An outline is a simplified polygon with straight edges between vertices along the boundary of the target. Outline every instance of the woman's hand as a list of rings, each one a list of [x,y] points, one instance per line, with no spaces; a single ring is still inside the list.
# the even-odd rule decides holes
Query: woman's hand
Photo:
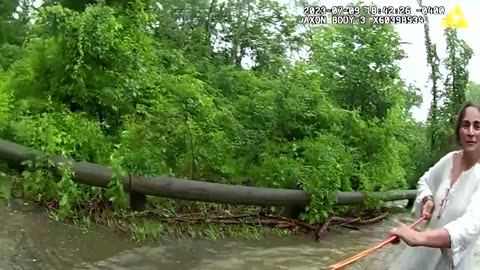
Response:
[[[401,240],[407,244],[408,245],[413,247],[417,246],[422,245],[422,236],[421,232],[418,232],[413,229],[412,229],[407,226],[405,226],[398,228],[394,229],[390,232],[389,237],[394,236],[398,236],[397,240],[392,243],[394,244],[398,244]]]
[[[433,199],[429,196],[423,200],[422,216],[423,215],[427,216],[426,217],[426,220],[429,220],[431,217],[433,213],[434,207]]]

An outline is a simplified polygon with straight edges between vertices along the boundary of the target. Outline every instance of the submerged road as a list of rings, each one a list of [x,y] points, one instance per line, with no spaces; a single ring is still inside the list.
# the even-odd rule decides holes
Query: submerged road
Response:
[[[352,255],[383,240],[388,230],[398,225],[397,220],[408,222],[412,221],[407,214],[394,215],[383,222],[363,228],[359,231],[343,230],[331,232],[320,242],[315,242],[311,236],[302,237],[296,236],[285,238],[270,237],[260,241],[234,240],[215,240],[167,239],[155,244],[143,245],[136,244],[124,236],[99,228],[85,233],[74,227],[51,221],[42,210],[23,204],[9,208],[0,203],[0,270],[63,270],[68,269],[107,270],[171,270],[271,270],[275,269],[304,270],[323,269],[329,265]],[[390,246],[348,268],[355,269],[384,270],[400,250],[402,246]]]

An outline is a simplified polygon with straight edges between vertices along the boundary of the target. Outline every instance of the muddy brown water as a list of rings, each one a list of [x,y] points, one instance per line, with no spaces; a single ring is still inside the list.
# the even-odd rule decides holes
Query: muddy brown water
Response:
[[[407,213],[394,215],[383,222],[370,226],[362,227],[360,231],[350,230],[340,230],[331,232],[320,242],[315,242],[312,236],[299,237],[295,236],[285,238],[269,237],[259,240],[215,240],[167,239],[155,244],[141,245],[133,242],[127,237],[98,227],[86,233],[74,227],[51,221],[42,210],[21,203],[10,208],[0,204],[0,265],[0,270],[62,270],[66,269],[85,270],[155,270],[159,269],[166,270],[172,269],[185,270],[265,270],[282,269],[297,270],[324,269],[329,265],[350,256],[383,240],[387,231],[398,224],[396,220],[411,221]],[[385,269],[402,247],[398,246],[389,246],[350,267],[349,269],[367,269],[378,270]]]

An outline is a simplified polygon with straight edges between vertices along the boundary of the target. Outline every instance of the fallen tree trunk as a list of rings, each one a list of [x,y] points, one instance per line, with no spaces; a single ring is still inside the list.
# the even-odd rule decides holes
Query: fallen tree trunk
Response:
[[[126,190],[135,193],[176,199],[240,205],[275,206],[297,205],[303,206],[308,204],[309,196],[307,192],[301,190],[252,187],[237,185],[222,184],[174,178],[166,176],[147,178],[131,175],[120,177]],[[54,174],[61,176],[60,164],[70,163],[74,172],[74,181],[92,186],[107,187],[113,174],[113,170],[108,167],[88,162],[76,162],[57,155],[50,155],[49,158],[55,163]],[[0,159],[14,167],[22,167],[22,162],[44,156],[43,153],[12,142],[0,139]],[[375,198],[379,198],[388,201],[402,200],[415,198],[416,190],[401,190],[397,191],[377,192],[370,195]],[[341,205],[364,203],[366,196],[362,192],[339,192],[335,194],[335,203]]]

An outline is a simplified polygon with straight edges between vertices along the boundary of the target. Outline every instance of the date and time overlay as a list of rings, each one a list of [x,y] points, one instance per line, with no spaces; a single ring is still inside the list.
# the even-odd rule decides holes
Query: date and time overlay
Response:
[[[449,11],[443,6],[423,6],[419,7],[405,6],[376,6],[372,5],[356,6],[348,5],[350,6],[305,6],[303,9],[303,23],[311,25],[360,24],[372,23],[375,24],[424,24],[426,21],[426,17],[431,15],[443,17],[442,26],[446,27],[465,28],[468,26],[465,16],[458,5]]]

